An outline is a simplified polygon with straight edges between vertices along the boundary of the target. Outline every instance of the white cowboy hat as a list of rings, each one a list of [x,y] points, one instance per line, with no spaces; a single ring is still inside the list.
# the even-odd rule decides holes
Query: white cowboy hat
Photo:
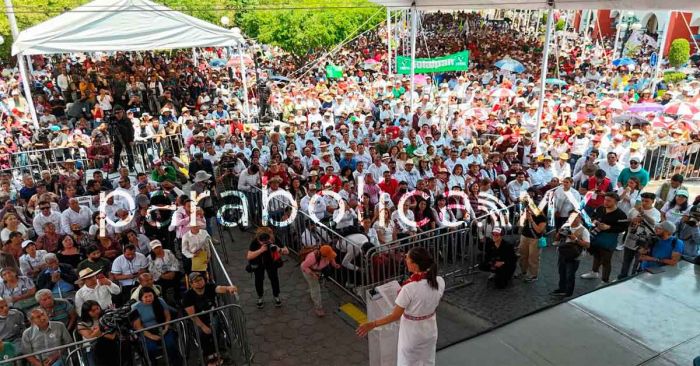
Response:
[[[205,171],[203,170],[199,170],[201,171],[197,171],[194,180],[194,182],[197,183],[209,180],[211,177],[212,176]]]

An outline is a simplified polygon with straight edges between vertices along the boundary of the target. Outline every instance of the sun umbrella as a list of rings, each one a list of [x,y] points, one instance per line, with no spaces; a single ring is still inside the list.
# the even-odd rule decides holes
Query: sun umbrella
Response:
[[[614,117],[613,118],[613,122],[620,124],[621,123],[629,123],[632,125],[636,125],[640,124],[649,123],[648,121],[641,117],[636,115],[629,114],[626,114]]]
[[[637,103],[639,104],[634,104],[629,107],[628,111],[631,112],[635,113],[654,112],[658,112],[663,110],[663,105],[656,103]]]
[[[694,114],[692,118],[692,120],[696,122],[700,122],[700,112],[695,114]]]
[[[664,108],[664,113],[672,115],[685,116],[690,117],[695,114],[700,112],[700,108],[697,107],[689,103],[685,102],[674,102],[667,104]]]
[[[635,65],[636,63],[635,61],[627,57],[623,57],[612,61],[613,66],[618,67],[622,66]]]
[[[548,84],[561,86],[566,85],[567,85],[567,82],[563,80],[554,78],[549,78],[544,81]]]
[[[465,117],[472,118],[482,119],[486,119],[488,116],[488,112],[486,109],[482,108],[472,108],[465,113]]]
[[[226,63],[224,60],[220,59],[216,58],[218,59],[213,59],[209,61],[209,65],[212,67],[222,67],[226,65]]]
[[[608,109],[621,110],[626,110],[629,106],[628,104],[623,101],[619,99],[613,98],[607,98],[602,101],[601,101],[600,105]]]
[[[516,96],[516,93],[511,90],[512,89],[504,88],[497,88],[490,92],[490,96],[494,98],[511,98]]]
[[[226,64],[227,67],[239,67],[240,65],[240,56],[237,54],[230,56]],[[243,57],[244,64],[247,66],[252,66],[254,63],[252,59],[248,56],[244,54]]]
[[[657,116],[651,121],[652,125],[652,127],[657,128],[667,129],[672,122],[675,121],[671,118],[666,116]]]
[[[510,58],[504,58],[504,59],[497,61],[494,65],[499,68],[503,70],[509,71],[517,73],[521,73],[525,71],[525,67],[518,61]]]
[[[699,128],[697,124],[693,122],[682,120],[681,120],[677,122],[675,127],[685,131],[694,132],[698,132]]]

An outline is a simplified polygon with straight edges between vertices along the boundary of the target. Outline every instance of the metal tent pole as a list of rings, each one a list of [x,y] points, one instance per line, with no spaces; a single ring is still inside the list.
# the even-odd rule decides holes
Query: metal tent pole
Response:
[[[537,116],[537,128],[535,136],[535,146],[539,151],[540,132],[542,125],[542,116],[545,93],[547,70],[548,66],[549,48],[552,30],[553,16],[553,7],[550,6],[547,17],[547,23],[543,53],[542,66],[540,80],[540,93],[538,101]]]
[[[243,104],[244,112],[246,119],[246,123],[249,123],[250,113],[248,93],[247,80],[247,71],[244,60],[243,53],[243,44],[242,41],[239,45],[239,58],[241,70],[241,80],[243,88],[243,97],[244,99]],[[258,101],[261,103],[263,101]]]
[[[387,37],[387,44],[388,56],[387,60],[388,68],[388,75],[391,76],[392,74],[392,53],[391,42],[392,38],[391,21],[391,12],[389,8],[387,6],[386,10],[387,22],[387,27],[386,31]]]
[[[30,79],[26,69],[24,54],[20,52],[16,56],[21,77],[25,96],[30,112],[34,128],[38,130],[39,128],[38,120],[36,112],[31,93]],[[12,35],[14,41],[18,40],[19,32],[16,20],[13,5],[11,0],[4,0],[5,4],[6,12]]]
[[[410,89],[409,102],[411,107],[411,111],[415,110],[414,109],[414,104],[415,82],[415,67],[416,45],[416,41],[417,19],[418,17],[417,10],[414,3],[411,9],[411,56],[410,79]]]

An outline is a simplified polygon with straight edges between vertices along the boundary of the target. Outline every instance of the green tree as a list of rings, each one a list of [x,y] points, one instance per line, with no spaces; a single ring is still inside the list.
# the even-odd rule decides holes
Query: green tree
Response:
[[[566,21],[565,20],[560,18],[556,23],[555,26],[555,30],[558,31],[563,31],[566,25]]]
[[[677,68],[685,64],[689,61],[690,55],[690,46],[688,40],[683,38],[679,38],[672,41],[669,52],[669,63],[672,67]]]
[[[312,52],[327,50],[347,39],[375,26],[384,19],[382,9],[365,0],[355,1],[352,7],[344,3],[342,8],[334,4],[335,9],[323,8],[323,2],[312,0],[295,0],[290,2],[280,3],[285,5],[283,10],[277,5],[265,4],[271,8],[266,10],[262,5],[253,6],[248,11],[243,7],[240,16],[240,26],[246,35],[263,43],[279,46],[293,56],[297,65],[302,65],[305,61],[305,56]]]

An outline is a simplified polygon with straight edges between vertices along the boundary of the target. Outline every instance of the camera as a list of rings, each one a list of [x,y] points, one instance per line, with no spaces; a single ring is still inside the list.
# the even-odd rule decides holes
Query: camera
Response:
[[[276,244],[272,243],[273,244],[269,244],[269,251],[272,252],[276,252],[279,248]]]
[[[560,236],[565,238],[571,235],[572,233],[571,227],[569,226],[564,226],[566,227],[562,227],[559,231],[559,234]]]
[[[100,329],[105,333],[112,333],[116,331],[127,333],[131,330],[131,316],[133,311],[131,307],[136,301],[131,299],[128,303],[119,308],[111,309],[106,310],[99,320]]]

